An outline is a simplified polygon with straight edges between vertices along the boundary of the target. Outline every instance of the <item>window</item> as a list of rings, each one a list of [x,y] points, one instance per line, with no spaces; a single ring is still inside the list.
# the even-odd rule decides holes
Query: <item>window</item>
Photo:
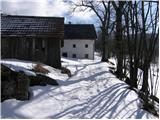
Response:
[[[85,48],[88,48],[88,44],[85,44]]]
[[[45,48],[45,40],[42,40],[42,48]]]
[[[85,58],[88,58],[90,56],[87,54],[85,54]]]
[[[42,40],[40,38],[39,40],[35,40],[35,47],[36,51],[38,51],[42,50]]]
[[[42,48],[42,51],[45,52],[45,48],[46,47]]]
[[[62,54],[63,57],[68,57],[67,52],[65,52],[63,53]]]
[[[72,54],[72,58],[76,58],[76,54]]]
[[[40,51],[45,52],[45,40],[39,39],[40,40],[35,40],[35,49],[36,51]]]
[[[73,44],[73,48],[76,48],[76,44]]]
[[[45,40],[42,40],[42,51],[45,52]]]

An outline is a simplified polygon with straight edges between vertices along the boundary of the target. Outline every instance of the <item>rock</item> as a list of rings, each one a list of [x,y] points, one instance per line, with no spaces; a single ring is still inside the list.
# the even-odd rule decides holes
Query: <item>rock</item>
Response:
[[[47,85],[58,85],[57,81],[43,74],[37,74],[37,76],[30,76],[30,84],[31,86],[38,85],[44,86]]]
[[[1,100],[3,101],[7,99],[14,98],[16,85],[15,82],[16,81],[2,81],[1,84],[1,91],[2,89],[1,94]]]
[[[29,91],[30,81],[28,77],[28,76],[25,75],[24,72],[19,72],[21,73],[18,73],[17,79],[17,83],[16,92],[17,90],[16,94],[16,98],[19,100],[29,100]]]
[[[14,98],[20,100],[29,100],[29,98],[31,95],[29,92],[29,87],[35,85],[43,85],[43,86],[48,84],[49,85],[58,85],[57,81],[53,79],[52,79],[44,74],[38,73],[36,73],[36,76],[28,76],[22,71],[17,72],[12,70],[6,66],[2,64],[1,67],[1,85],[2,89],[1,100],[4,101],[4,100]]]
[[[2,89],[1,94],[1,100],[3,101],[10,98],[14,98],[15,94],[16,83],[16,79],[17,73],[11,70],[7,67],[2,64],[1,65],[1,91]]]
[[[22,72],[16,72],[14,71],[2,64],[1,67],[1,77],[2,85],[1,83],[2,91],[1,100],[3,101],[7,99],[14,98],[21,100],[28,100],[28,94],[29,84],[29,80],[27,76]]]

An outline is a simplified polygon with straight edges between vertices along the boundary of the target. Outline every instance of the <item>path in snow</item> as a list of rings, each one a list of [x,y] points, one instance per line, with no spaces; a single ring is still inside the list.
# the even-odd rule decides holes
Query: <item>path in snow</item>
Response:
[[[14,99],[6,100],[1,104],[2,108],[2,118],[55,118],[53,119],[60,118],[150,118],[155,119],[155,117],[146,111],[140,109],[140,101],[137,95],[134,91],[127,89],[128,85],[123,82],[119,80],[113,75],[109,72],[108,65],[107,63],[102,63],[98,60],[93,61],[91,60],[83,60],[67,59],[63,58],[62,61],[64,66],[71,70],[72,74],[72,78],[69,78],[65,75],[60,74],[59,71],[55,71],[55,69],[48,67],[51,72],[49,76],[54,78],[57,74],[58,83],[62,84],[58,87],[52,86],[47,86],[43,87],[39,86],[32,87],[33,95],[32,99],[28,101],[19,101]]]

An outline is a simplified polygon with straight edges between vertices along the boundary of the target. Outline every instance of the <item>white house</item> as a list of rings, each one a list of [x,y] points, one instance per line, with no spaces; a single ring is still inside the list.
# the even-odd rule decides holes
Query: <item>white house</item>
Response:
[[[93,24],[66,24],[64,27],[65,34],[64,35],[64,45],[61,49],[61,54],[63,57],[78,58],[82,59],[80,58],[94,59],[94,55],[95,43],[96,38],[97,38],[95,29]]]

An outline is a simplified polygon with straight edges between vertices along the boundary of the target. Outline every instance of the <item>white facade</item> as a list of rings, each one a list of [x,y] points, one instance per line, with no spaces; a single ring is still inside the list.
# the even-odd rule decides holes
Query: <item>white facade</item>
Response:
[[[94,40],[90,40],[78,39],[74,40],[76,39],[68,39],[66,40],[65,38],[64,42],[64,46],[61,49],[61,55],[65,57],[75,58],[79,58],[81,59],[85,58],[90,59],[94,59]]]

